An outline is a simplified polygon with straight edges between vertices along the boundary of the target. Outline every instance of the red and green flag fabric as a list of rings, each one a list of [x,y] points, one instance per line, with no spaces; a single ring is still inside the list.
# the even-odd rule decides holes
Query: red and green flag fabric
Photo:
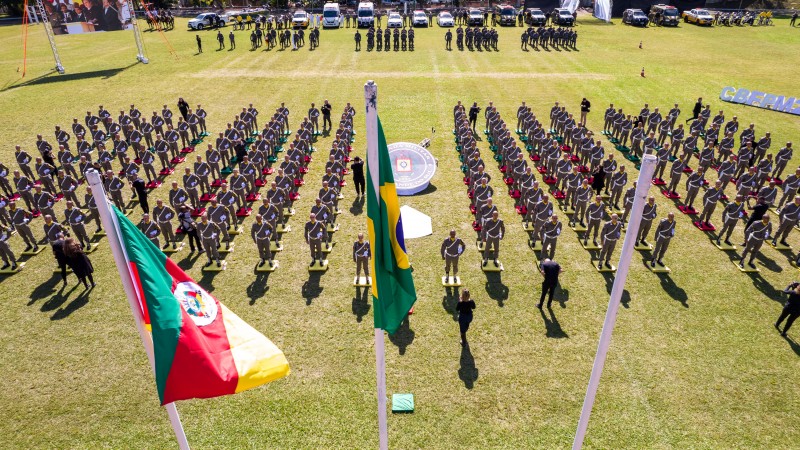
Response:
[[[366,162],[367,168],[367,227],[372,247],[373,257],[371,261],[373,281],[372,291],[374,310],[374,326],[392,334],[398,329],[417,299],[408,256],[405,247],[400,209],[387,145],[380,120],[376,116],[377,145],[369,145],[369,136]]]
[[[157,390],[162,405],[189,398],[208,398],[237,393],[286,376],[291,371],[283,353],[266,337],[239,318],[193,280],[130,222],[118,209],[113,208],[121,243],[145,319],[149,322],[153,344]]]

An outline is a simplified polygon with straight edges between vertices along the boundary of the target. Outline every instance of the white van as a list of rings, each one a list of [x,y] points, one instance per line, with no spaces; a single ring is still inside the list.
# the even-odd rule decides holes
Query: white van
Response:
[[[374,21],[374,4],[371,2],[363,2],[358,4],[357,14],[358,16],[358,27],[369,27],[373,25]]]
[[[343,19],[340,8],[338,3],[326,3],[323,8],[323,12],[322,23],[323,28],[338,28],[341,26]]]

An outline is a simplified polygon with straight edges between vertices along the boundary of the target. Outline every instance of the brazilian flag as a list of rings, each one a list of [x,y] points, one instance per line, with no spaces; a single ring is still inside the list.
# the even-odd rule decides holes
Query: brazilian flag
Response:
[[[366,162],[367,222],[369,237],[372,245],[373,257],[370,263],[373,277],[372,291],[374,310],[374,326],[394,334],[417,299],[409,261],[405,246],[400,209],[387,145],[380,120],[377,117],[377,145],[368,145]]]

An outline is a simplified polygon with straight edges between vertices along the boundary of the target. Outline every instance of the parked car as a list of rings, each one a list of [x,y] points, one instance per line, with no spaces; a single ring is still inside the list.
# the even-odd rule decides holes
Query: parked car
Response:
[[[468,26],[484,26],[484,19],[483,12],[476,8],[471,8],[468,12]]]
[[[401,15],[397,12],[390,12],[388,16],[387,23],[387,28],[402,28],[403,22]]]
[[[698,25],[705,25],[712,26],[714,18],[707,10],[700,8],[696,8],[689,11],[684,11],[683,14],[684,21],[687,23],[694,23]]]
[[[648,18],[641,9],[626,9],[623,14],[623,23],[636,26],[646,27],[649,22]]]
[[[513,6],[507,5],[501,5],[497,7],[497,12],[499,16],[499,24],[502,26],[516,26],[517,15],[517,11]]]
[[[526,17],[526,23],[530,26],[544,26],[547,21],[547,18],[541,9],[537,8],[528,8],[528,14]]]
[[[308,28],[310,21],[310,17],[308,13],[302,10],[299,10],[294,12],[292,19],[292,24],[293,28]]]
[[[211,28],[216,26],[221,20],[224,27],[226,19],[214,13],[203,13],[192,19],[188,23],[188,28],[195,30],[201,30],[205,28]]]
[[[437,22],[440,27],[454,27],[454,19],[452,15],[448,11],[444,11],[439,13],[437,17]]]
[[[553,10],[551,14],[551,18],[554,25],[563,26],[574,26],[574,18],[572,14],[569,9],[563,8],[558,8]]]
[[[679,12],[677,8],[673,6],[662,4],[655,5],[652,5],[650,12],[651,21],[656,25],[663,26],[677,26],[679,23]]]
[[[428,27],[428,19],[426,13],[422,10],[417,10],[413,12],[412,21],[412,26],[416,27],[419,26]]]

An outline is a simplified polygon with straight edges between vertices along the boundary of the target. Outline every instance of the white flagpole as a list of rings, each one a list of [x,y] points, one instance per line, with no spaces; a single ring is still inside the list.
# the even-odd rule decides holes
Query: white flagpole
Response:
[[[365,85],[365,90],[367,154],[366,162],[370,176],[368,183],[372,183],[374,193],[379,194],[379,186],[378,177],[379,167],[377,157],[378,153],[377,98],[377,85],[370,79]],[[388,445],[385,367],[385,338],[384,331],[379,328],[374,328],[376,360],[377,390],[379,433],[379,450],[388,450]]]
[[[611,340],[622,295],[635,246],[644,206],[646,202],[657,159],[654,155],[648,154],[643,157],[633,203],[617,270],[612,289],[608,308],[601,334],[577,429],[572,448],[574,450],[580,450],[583,444],[589,421]]]
[[[126,254],[119,237],[118,224],[114,215],[110,209],[100,174],[94,170],[89,170],[86,174],[86,178],[92,191],[103,228],[106,232],[111,250],[114,257],[120,278],[129,303],[136,327],[149,360],[152,369],[155,370],[152,339],[145,328],[139,301],[140,296],[134,284],[127,263]],[[174,402],[165,405],[172,427],[181,450],[190,450],[176,407]]]

